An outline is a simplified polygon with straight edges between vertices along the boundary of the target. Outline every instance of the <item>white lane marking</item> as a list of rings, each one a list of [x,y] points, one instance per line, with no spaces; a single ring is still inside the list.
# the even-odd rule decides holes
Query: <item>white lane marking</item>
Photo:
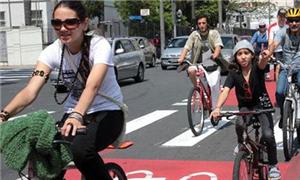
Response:
[[[184,99],[184,100],[181,101],[183,102],[180,102],[172,104],[172,106],[187,106],[188,99]]]
[[[146,126],[159,120],[174,113],[178,111],[179,110],[157,110],[153,112],[140,117],[131,121],[126,124],[126,134],[128,134],[134,131]]]
[[[190,129],[187,130],[181,134],[163,144],[162,145],[162,146],[166,146],[183,147],[189,147],[193,146],[203,140],[207,137],[215,132],[222,127],[231,120],[224,118],[220,121],[219,120],[219,125],[215,127],[213,127],[210,121],[211,120],[206,119],[204,123],[203,131],[201,135],[199,136],[194,136]]]

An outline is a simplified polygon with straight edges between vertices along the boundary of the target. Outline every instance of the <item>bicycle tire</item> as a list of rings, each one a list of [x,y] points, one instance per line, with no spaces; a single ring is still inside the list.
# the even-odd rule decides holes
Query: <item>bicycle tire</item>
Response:
[[[122,168],[122,167],[115,163],[111,162],[107,163],[105,165],[109,173],[113,180],[127,180],[127,177],[123,169]]]
[[[261,180],[265,180],[269,179],[268,176],[268,169],[267,168],[269,167],[265,166],[259,166],[259,179]]]
[[[284,154],[286,161],[289,161],[291,158],[293,153],[294,135],[294,131],[290,129],[295,129],[292,127],[290,127],[292,123],[294,117],[293,116],[292,102],[290,101],[285,101],[283,111],[284,109],[283,116],[282,128],[283,134],[283,146]]]
[[[300,146],[300,128],[297,128],[297,134],[298,146]]]
[[[204,124],[204,108],[203,103],[204,97],[199,88],[195,87],[193,87],[190,91],[188,97],[187,111],[189,126],[192,132],[195,136],[199,136],[202,133]]]
[[[234,161],[233,172],[233,180],[247,180],[247,179],[251,180],[253,177],[253,173],[252,164],[248,159],[248,153],[244,151],[239,151],[236,156]]]

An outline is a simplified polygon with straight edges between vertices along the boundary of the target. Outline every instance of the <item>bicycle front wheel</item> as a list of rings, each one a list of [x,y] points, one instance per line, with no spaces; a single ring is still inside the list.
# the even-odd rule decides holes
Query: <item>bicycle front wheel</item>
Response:
[[[248,153],[244,151],[240,151],[236,156],[234,161],[233,174],[233,180],[251,180],[253,176],[252,164],[249,161],[247,155],[248,157]]]
[[[283,144],[284,154],[286,161],[289,161],[291,158],[293,154],[294,148],[294,132],[295,130],[293,126],[293,111],[292,102],[290,101],[285,101],[283,111],[284,109],[283,116],[282,128],[283,134]]]
[[[124,171],[118,164],[110,162],[111,163],[106,163],[105,165],[110,175],[113,180],[127,180],[127,179],[126,175]]]
[[[199,88],[197,88],[195,87],[190,90],[188,98],[187,111],[189,125],[192,132],[195,136],[197,136],[201,135],[203,129],[205,116],[206,117],[208,117],[209,113],[210,112],[206,113],[208,112],[204,110],[203,101],[205,100],[202,93]]]

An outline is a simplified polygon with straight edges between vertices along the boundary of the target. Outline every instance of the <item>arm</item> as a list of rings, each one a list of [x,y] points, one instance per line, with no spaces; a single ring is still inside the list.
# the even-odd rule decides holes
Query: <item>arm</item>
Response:
[[[212,59],[215,60],[220,56],[221,52],[221,46],[217,46],[214,51],[213,56],[212,54]]]
[[[184,60],[186,56],[189,51],[188,49],[184,48],[183,48],[179,58],[178,61],[179,64],[181,64]]]
[[[38,95],[41,89],[45,83],[45,78],[38,75],[34,76],[33,76],[25,87],[4,107],[3,110],[9,113],[9,117],[13,116],[20,112],[34,101]],[[46,65],[41,62],[38,62],[35,68],[35,70],[43,71],[47,76],[50,72],[50,68]],[[0,122],[1,122],[6,119],[4,119],[0,117]]]
[[[79,113],[82,117],[85,114],[89,107],[92,103],[105,77],[108,67],[106,64],[97,64],[93,66],[90,73],[86,83],[85,88],[83,91],[77,104],[74,108],[73,112]],[[72,127],[73,127],[72,132],[73,137],[76,133],[76,129],[78,128],[82,128],[83,126],[79,120],[78,122],[78,119],[71,117],[66,120],[62,128],[61,127],[62,133],[66,136],[68,136]],[[73,126],[69,126],[70,123]]]
[[[231,89],[230,88],[225,86],[223,90],[218,97],[218,102],[217,100],[216,108],[211,112],[210,117],[211,119],[211,117],[215,118],[219,116],[220,114],[221,109],[227,98],[229,94]]]

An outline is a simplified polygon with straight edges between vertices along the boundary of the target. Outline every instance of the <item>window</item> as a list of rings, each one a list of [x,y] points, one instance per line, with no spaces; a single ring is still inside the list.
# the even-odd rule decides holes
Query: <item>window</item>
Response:
[[[6,23],[5,22],[5,12],[4,11],[0,11],[0,27],[4,27]]]
[[[122,40],[122,45],[123,43],[126,52],[130,52],[135,50],[135,48],[133,44],[132,44],[130,40]]]
[[[32,15],[31,13],[32,20],[31,18],[32,25],[36,25],[37,26],[42,27],[43,23],[42,18],[42,10],[35,10],[31,11]]]

